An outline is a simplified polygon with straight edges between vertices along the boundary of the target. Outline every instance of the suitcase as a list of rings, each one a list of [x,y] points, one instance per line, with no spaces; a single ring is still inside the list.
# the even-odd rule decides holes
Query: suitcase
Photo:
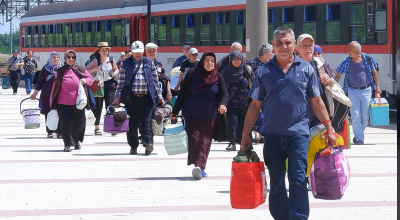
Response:
[[[10,89],[11,87],[10,80],[8,76],[7,77],[3,77],[2,84],[2,89]]]
[[[377,126],[388,125],[389,123],[389,106],[387,100],[384,98],[380,98],[380,96],[377,98],[375,98],[371,100],[370,105],[370,121],[373,126]]]

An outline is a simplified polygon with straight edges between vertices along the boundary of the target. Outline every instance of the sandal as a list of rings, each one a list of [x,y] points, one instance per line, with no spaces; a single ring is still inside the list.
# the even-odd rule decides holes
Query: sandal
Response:
[[[102,132],[101,134],[100,129],[95,129],[94,132],[95,135],[102,135]]]
[[[49,133],[47,136],[47,138],[53,138],[53,134]]]

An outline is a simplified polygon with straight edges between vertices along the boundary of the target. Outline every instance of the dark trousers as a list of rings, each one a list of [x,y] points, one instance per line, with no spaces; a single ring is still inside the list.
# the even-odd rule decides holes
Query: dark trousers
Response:
[[[284,220],[289,219],[293,220],[308,219],[309,213],[309,204],[306,173],[307,169],[307,157],[309,141],[308,140],[308,136],[302,135],[288,136],[269,133],[264,134],[264,146],[263,153],[265,164],[268,168],[270,179],[269,210],[274,219]],[[288,170],[289,192],[289,197],[288,197],[285,184],[286,168],[285,162],[288,157]]]
[[[108,106],[112,106],[112,102],[114,101],[115,97],[115,87],[109,87],[111,88],[104,89],[104,97],[95,97],[96,104],[96,108],[94,110],[94,115],[96,119],[94,124],[97,125],[99,125],[101,116],[101,114],[103,107],[103,100],[105,101],[106,109],[106,111]],[[115,111],[116,110],[112,107],[110,107],[110,113],[114,113]]]
[[[46,125],[46,130],[48,134],[54,133],[59,134],[61,134],[61,123],[62,125],[60,118],[57,126],[57,129],[55,130],[50,130]],[[49,112],[48,111],[45,115],[45,123],[47,120],[47,116]]]
[[[128,143],[131,148],[137,148],[139,144],[138,132],[139,124],[141,128],[141,133],[143,146],[147,146],[149,144],[153,144],[153,135],[151,125],[151,119],[153,111],[154,105],[151,97],[148,93],[146,96],[140,97],[133,96],[133,100],[131,104],[126,105],[127,113],[130,116],[129,121],[129,130],[127,133],[127,139]]]
[[[20,82],[20,78],[21,78],[20,74],[20,70],[10,70],[10,75],[9,73],[10,79],[10,83],[13,90],[13,92],[17,92]]]
[[[59,116],[61,123],[61,132],[65,146],[76,146],[78,141],[83,142],[86,125],[86,121],[84,109],[82,110],[77,109],[75,105],[66,105],[58,104],[58,108]]]
[[[227,129],[228,141],[231,143],[241,143],[242,135],[245,119],[248,109],[249,105],[241,108],[235,108],[229,105],[227,107]]]

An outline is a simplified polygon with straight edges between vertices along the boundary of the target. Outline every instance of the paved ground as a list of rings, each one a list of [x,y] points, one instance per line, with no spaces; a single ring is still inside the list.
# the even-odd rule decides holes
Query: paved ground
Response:
[[[82,219],[86,220],[123,219],[272,219],[266,203],[253,210],[233,210],[230,205],[229,193],[231,162],[236,153],[224,151],[228,143],[213,143],[207,168],[210,177],[195,182],[191,175],[192,167],[186,166],[186,155],[168,156],[163,146],[163,137],[155,136],[155,149],[151,156],[144,156],[144,148],[139,148],[138,155],[130,155],[125,135],[120,134],[114,137],[108,134],[101,136],[94,136],[94,126],[88,126],[81,150],[68,153],[62,152],[63,144],[61,139],[47,139],[43,117],[40,129],[25,130],[23,126],[22,117],[19,113],[19,105],[22,99],[28,97],[24,93],[24,88],[20,88],[18,95],[13,96],[11,90],[1,90],[0,99],[0,220],[8,219],[13,220],[31,219],[40,220]],[[397,219],[397,124],[381,127],[367,127],[365,145],[353,146],[348,152],[351,169],[351,178],[349,187],[341,200],[330,201],[314,199],[310,192],[310,219],[357,219],[384,220]],[[33,101],[27,101],[22,104],[24,109],[37,104]],[[262,156],[262,145],[255,145],[258,154]]]

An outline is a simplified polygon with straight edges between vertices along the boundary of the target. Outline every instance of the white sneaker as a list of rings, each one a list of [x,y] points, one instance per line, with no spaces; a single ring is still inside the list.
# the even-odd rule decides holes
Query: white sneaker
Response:
[[[192,171],[192,174],[195,179],[198,180],[202,179],[201,169],[199,167],[195,167]]]

